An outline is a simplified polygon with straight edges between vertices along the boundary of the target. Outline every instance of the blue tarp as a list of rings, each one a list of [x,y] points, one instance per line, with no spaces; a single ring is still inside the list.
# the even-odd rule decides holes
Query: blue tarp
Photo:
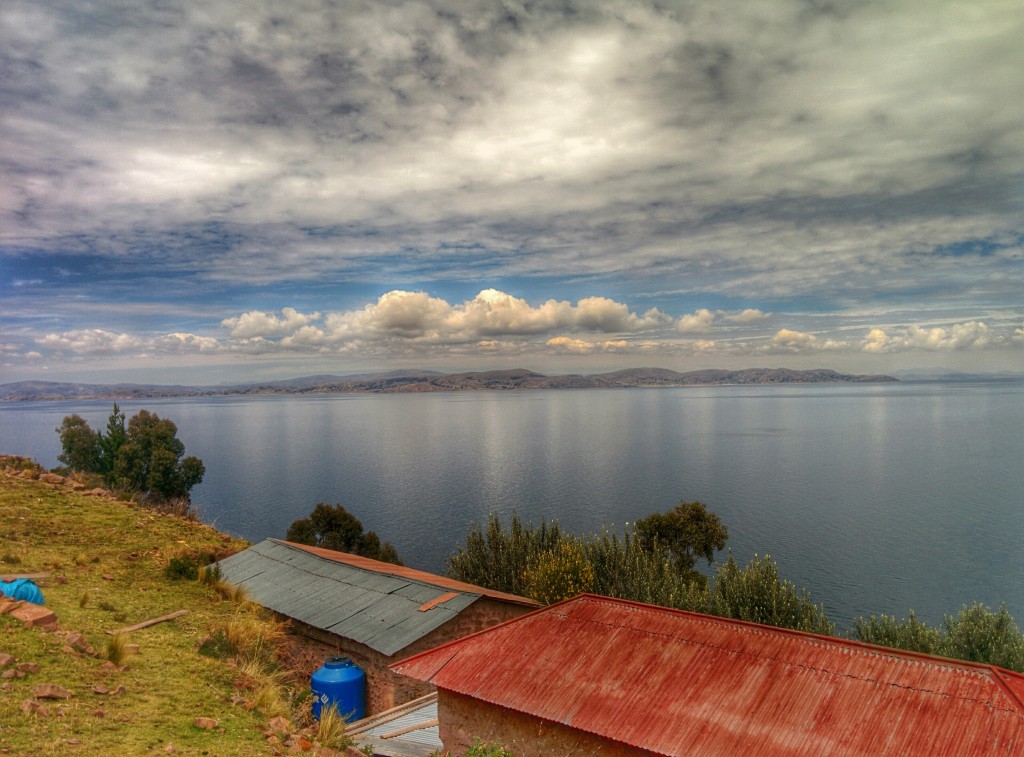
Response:
[[[40,605],[44,604],[44,598],[42,593],[38,586],[30,579],[23,578],[8,582],[0,581],[0,593],[12,599],[23,600],[31,603]]]

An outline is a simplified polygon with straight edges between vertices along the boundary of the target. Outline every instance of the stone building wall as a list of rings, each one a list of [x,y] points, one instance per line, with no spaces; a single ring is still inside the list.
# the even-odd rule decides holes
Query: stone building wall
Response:
[[[636,748],[605,739],[593,734],[494,705],[446,690],[438,690],[438,716],[440,737],[445,749],[454,757],[462,756],[478,739],[486,743],[500,744],[519,757],[624,757],[657,754],[650,751]]]
[[[290,620],[289,666],[309,678],[330,656],[349,657],[366,674],[367,694],[367,715],[372,715],[432,692],[433,685],[394,673],[388,668],[390,664],[529,612],[531,608],[482,597],[451,620],[390,657],[384,655],[363,644],[308,625],[295,620]]]

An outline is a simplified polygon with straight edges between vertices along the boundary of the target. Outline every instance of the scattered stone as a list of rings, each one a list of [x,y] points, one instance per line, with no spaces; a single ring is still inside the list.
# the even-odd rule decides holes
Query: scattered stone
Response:
[[[16,669],[7,669],[9,670],[4,670],[2,674],[0,674],[0,679],[8,680],[16,677],[17,673]]]
[[[103,580],[110,581],[115,581],[114,576],[113,576],[109,574],[102,574],[101,577]]]
[[[81,492],[81,494],[88,496],[102,496],[107,497],[111,496],[111,492],[109,490],[102,488],[99,487]]]
[[[19,670],[15,670],[15,676],[19,679],[24,679],[27,675],[25,671]]]
[[[219,725],[219,721],[213,718],[205,717],[196,717],[194,720],[194,726],[201,729],[208,730],[213,730]]]
[[[0,686],[0,691],[8,692],[12,691],[13,687],[11,683],[7,682]]]
[[[57,624],[57,617],[54,612],[42,606],[29,603],[22,603],[9,612],[11,616],[21,621],[26,628],[40,627],[43,628],[49,628]]]
[[[0,653],[0,668],[5,668],[12,665],[16,662],[16,658],[8,654]]]
[[[68,578],[63,575],[59,575],[55,577],[55,582],[60,585],[64,585],[68,583]]]
[[[108,695],[110,692],[109,688],[101,684],[97,684],[92,687],[92,691],[96,694],[101,695]]]
[[[76,738],[72,738],[67,740],[68,745],[76,746],[80,744],[80,740]]]
[[[0,615],[9,613],[21,605],[21,601],[4,596],[0,596]]]
[[[42,717],[49,717],[50,713],[49,708],[42,704],[33,700],[25,700],[21,703],[20,708],[21,712],[25,715],[33,714]]]
[[[292,731],[292,724],[288,719],[279,715],[272,718],[268,721],[268,729],[272,732],[287,734]]]
[[[176,752],[176,748],[172,743],[168,743],[164,748],[164,753],[172,754]]]
[[[93,712],[93,716],[99,718],[103,718],[105,717],[105,713],[102,709],[98,709]]]
[[[71,633],[66,638],[66,643],[74,649],[82,653],[92,656],[96,656],[96,651],[88,642],[82,634],[78,633]]]
[[[77,658],[81,658],[83,656],[67,644],[62,647],[62,654],[72,656]]]
[[[49,473],[43,473],[39,475],[38,480],[44,483],[55,484],[62,484],[65,482],[65,478],[57,474]]]
[[[128,654],[136,655],[140,653],[140,644],[128,644],[125,649]]]
[[[66,699],[72,696],[72,692],[56,684],[42,683],[33,687],[32,692],[32,696],[37,699]]]
[[[115,695],[122,695],[126,693],[126,689],[124,685],[120,685],[112,692],[114,696]]]
[[[38,673],[40,670],[40,665],[36,663],[24,662],[18,664],[16,669],[23,672],[28,673]]]
[[[114,663],[112,661],[106,660],[100,666],[101,669],[106,670],[118,670],[118,666]]]

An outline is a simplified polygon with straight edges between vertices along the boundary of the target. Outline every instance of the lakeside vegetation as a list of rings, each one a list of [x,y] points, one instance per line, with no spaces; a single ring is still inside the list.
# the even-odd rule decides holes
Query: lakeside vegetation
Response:
[[[621,535],[607,529],[583,536],[565,533],[556,522],[525,524],[514,514],[506,529],[496,514],[491,514],[485,527],[472,525],[463,544],[448,560],[448,576],[498,590],[525,595],[547,604],[586,592],[830,636],[839,635],[835,625],[808,591],[783,578],[770,555],[756,556],[741,568],[731,553],[716,569],[710,581],[692,569],[698,557],[712,564],[714,552],[724,548],[728,530],[702,503],[682,503],[668,513],[655,513],[626,527]],[[883,646],[994,665],[1024,673],[1024,635],[1004,605],[994,611],[980,603],[972,603],[953,615],[946,615],[941,626],[934,628],[917,619],[912,610],[906,620],[884,615],[856,619],[846,638]]]

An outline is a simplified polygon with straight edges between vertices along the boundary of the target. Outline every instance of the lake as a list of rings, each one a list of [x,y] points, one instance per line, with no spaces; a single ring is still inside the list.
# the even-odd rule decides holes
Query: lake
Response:
[[[793,385],[425,394],[285,396],[160,399],[119,403],[129,416],[144,407],[176,422],[187,453],[203,458],[208,473],[192,495],[205,521],[253,541],[285,534],[288,525],[321,502],[341,503],[396,547],[407,565],[439,573],[472,522],[483,523],[491,510],[507,517],[514,510],[527,521],[558,519],[567,530],[582,532],[622,525],[685,500],[701,500],[729,526],[731,551],[742,565],[756,554],[771,553],[783,576],[808,589],[843,630],[855,616],[883,613],[905,616],[910,608],[931,624],[975,599],[995,608],[1002,602],[1024,625],[1024,382]],[[96,429],[104,429],[111,401],[0,403],[0,452],[30,456],[49,468],[58,465],[60,421],[66,414],[79,413]]]

